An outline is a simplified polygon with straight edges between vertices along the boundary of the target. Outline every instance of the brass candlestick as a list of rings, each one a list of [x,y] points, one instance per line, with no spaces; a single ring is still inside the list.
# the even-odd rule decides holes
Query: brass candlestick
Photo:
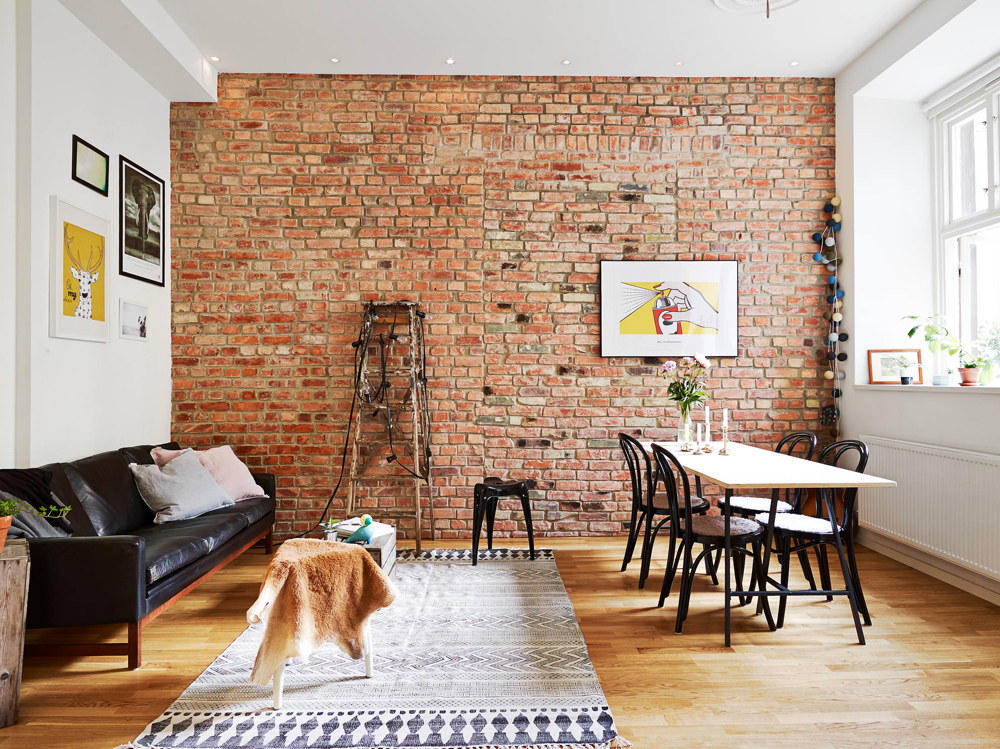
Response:
[[[722,431],[723,437],[721,449],[719,451],[719,455],[727,455],[731,454],[728,448],[728,425],[722,425]]]

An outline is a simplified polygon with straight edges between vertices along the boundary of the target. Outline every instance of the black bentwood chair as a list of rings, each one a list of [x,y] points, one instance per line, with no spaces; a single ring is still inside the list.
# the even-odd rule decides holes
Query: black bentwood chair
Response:
[[[787,589],[789,574],[789,560],[791,552],[800,552],[816,547],[819,558],[822,590],[831,591],[830,574],[826,546],[833,546],[838,554],[845,580],[846,592],[850,602],[860,642],[864,645],[864,637],[858,615],[860,609],[866,625],[871,625],[871,620],[864,597],[858,572],[854,548],[853,518],[858,494],[858,488],[843,489],[841,514],[837,517],[836,489],[818,490],[825,502],[817,500],[816,517],[786,513],[776,515],[773,534],[781,552],[781,586]],[[864,473],[869,457],[868,445],[858,440],[846,440],[831,444],[821,452],[819,462],[838,466],[847,455],[856,454],[855,472]],[[787,596],[783,594],[780,599],[777,627],[783,626]],[[769,519],[768,512],[756,516],[757,521],[766,525]],[[829,594],[826,600],[833,600]]]
[[[812,461],[818,442],[816,435],[810,432],[803,431],[787,434],[775,447],[773,451]],[[771,504],[771,496],[733,496],[730,500],[731,514],[745,518],[751,518],[760,513],[769,513]],[[782,499],[778,500],[777,513],[801,513],[806,493],[799,488],[784,490]],[[803,550],[798,555],[801,568],[811,588],[816,589],[814,577],[807,552]],[[718,505],[721,510],[725,507],[726,499],[724,495],[718,498]]]
[[[621,571],[625,571],[631,560],[638,537],[643,525],[645,525],[644,540],[641,550],[641,563],[639,589],[643,589],[650,570],[653,543],[662,526],[671,520],[670,510],[666,497],[655,495],[657,480],[648,454],[639,441],[624,433],[619,433],[619,441],[630,473],[632,496],[632,506],[628,540]],[[695,497],[692,512],[703,515],[710,509],[710,503],[700,497]],[[674,534],[671,528],[671,550],[674,544]],[[662,517],[654,527],[655,516]],[[710,570],[715,582],[714,570]]]
[[[752,558],[752,580],[756,582],[762,575],[761,549],[765,533],[763,527],[755,521],[736,517],[730,517],[730,541],[728,550],[725,535],[725,517],[720,515],[694,516],[691,511],[691,503],[684,500],[690,497],[690,485],[686,473],[675,456],[661,446],[653,444],[653,450],[659,479],[663,481],[672,519],[671,526],[681,543],[675,556],[672,543],[658,606],[662,607],[665,599],[669,594],[674,574],[683,557],[681,584],[675,631],[681,634],[683,622],[687,616],[695,568],[702,559],[708,559],[712,550],[722,550],[726,565],[725,570],[727,590],[730,583],[729,574],[730,553]],[[692,556],[695,543],[702,543],[703,549],[696,559]],[[770,629],[774,629],[769,607],[765,604],[764,609]],[[726,620],[726,643],[730,636],[730,624],[728,614]],[[682,492],[678,487],[677,476],[681,479]],[[753,548],[752,553],[746,549],[747,544]]]

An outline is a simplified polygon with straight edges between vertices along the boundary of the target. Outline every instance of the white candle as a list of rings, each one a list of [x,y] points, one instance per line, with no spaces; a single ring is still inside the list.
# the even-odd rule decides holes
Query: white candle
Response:
[[[723,410],[723,414],[722,425],[725,427],[729,426],[728,425],[728,408],[724,408]]]
[[[708,429],[710,422],[710,409],[706,403],[705,408],[705,420],[706,430]]]
[[[697,434],[696,441],[698,444],[702,443],[702,424],[698,422],[697,427]]]

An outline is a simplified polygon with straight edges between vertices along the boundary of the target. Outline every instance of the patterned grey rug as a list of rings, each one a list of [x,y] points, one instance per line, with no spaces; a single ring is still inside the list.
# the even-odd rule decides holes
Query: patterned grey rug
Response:
[[[372,616],[375,677],[365,679],[363,661],[353,661],[330,643],[304,663],[294,663],[286,669],[283,710],[272,710],[272,689],[251,684],[249,675],[263,631],[259,625],[246,629],[135,742],[133,746],[161,749],[180,747],[261,749],[301,747],[319,749],[338,747],[402,748],[435,747],[614,749],[630,745],[619,737],[550,549],[538,551],[533,562],[523,550],[480,551],[480,564],[472,567],[470,550],[400,551],[394,578],[402,594],[391,606]]]

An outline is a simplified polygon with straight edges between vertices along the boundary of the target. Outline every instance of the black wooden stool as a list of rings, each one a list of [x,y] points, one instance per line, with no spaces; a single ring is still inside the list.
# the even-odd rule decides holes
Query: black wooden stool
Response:
[[[487,521],[488,549],[492,550],[494,521],[499,499],[505,497],[519,497],[527,528],[530,556],[533,561],[535,557],[532,523],[528,491],[537,485],[531,478],[521,481],[503,481],[497,477],[487,477],[483,483],[476,484],[474,490],[474,528],[472,565],[476,566],[478,558],[479,540],[484,517]]]

